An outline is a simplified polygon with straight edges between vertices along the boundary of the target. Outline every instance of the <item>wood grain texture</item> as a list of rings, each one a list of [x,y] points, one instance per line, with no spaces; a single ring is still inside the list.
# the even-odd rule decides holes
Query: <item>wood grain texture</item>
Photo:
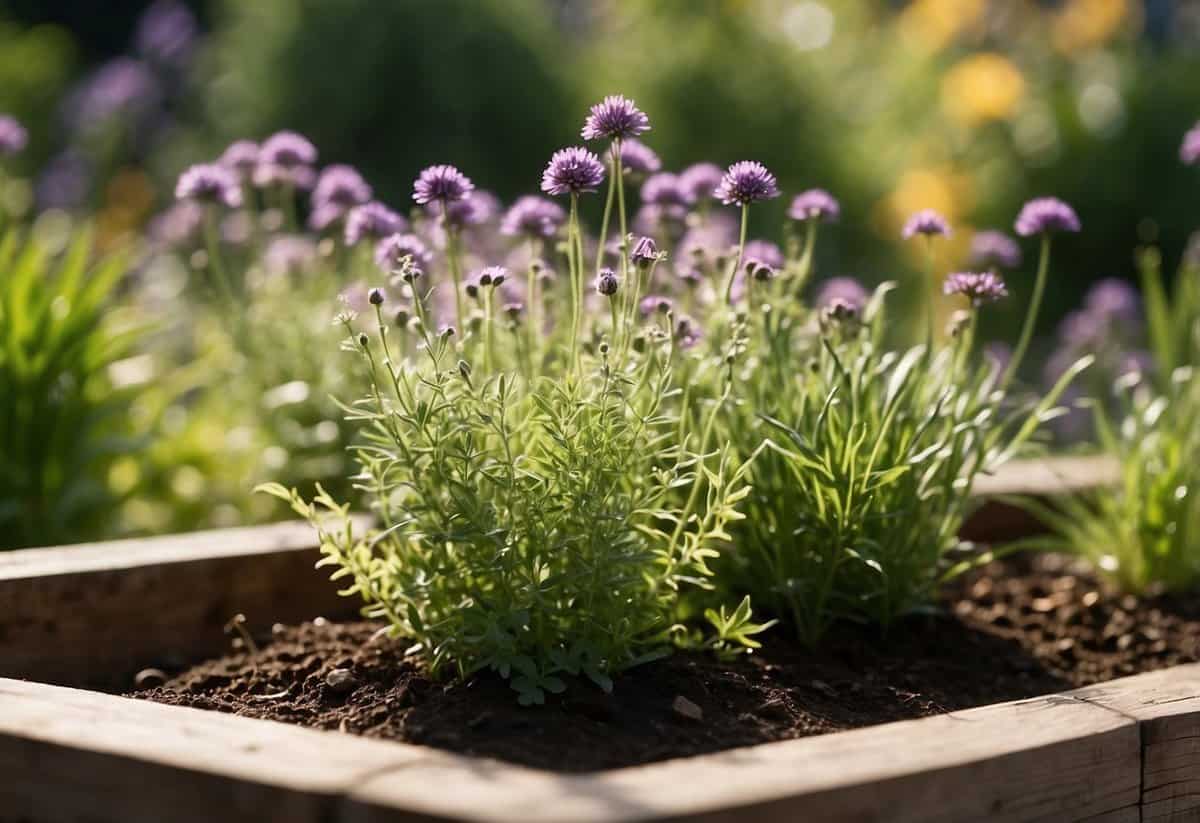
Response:
[[[1142,820],[1148,823],[1171,821],[1200,821],[1200,664],[1191,664],[1079,690],[1080,698],[1118,712],[1138,722],[1141,735],[1143,771],[1142,778]]]

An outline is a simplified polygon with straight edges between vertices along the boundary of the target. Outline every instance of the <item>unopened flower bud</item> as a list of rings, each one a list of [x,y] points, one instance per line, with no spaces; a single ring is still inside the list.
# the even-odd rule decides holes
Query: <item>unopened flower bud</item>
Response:
[[[596,289],[599,294],[610,297],[616,294],[619,289],[619,279],[612,269],[605,268],[600,271],[596,281]]]
[[[371,305],[376,306],[383,305],[385,298],[383,291],[379,288],[372,288],[368,294],[368,300]]]
[[[366,333],[360,333],[358,337],[358,341],[360,346],[367,349],[369,343],[369,339]]]
[[[459,372],[463,378],[469,380],[471,375],[471,367],[467,361],[460,359],[457,364],[457,367]]]
[[[403,328],[407,327],[411,318],[410,315],[406,309],[400,308],[395,314],[395,322],[397,326]]]
[[[632,263],[640,269],[644,271],[650,268],[658,259],[658,252],[654,240],[649,237],[642,237],[635,242],[630,258]]]

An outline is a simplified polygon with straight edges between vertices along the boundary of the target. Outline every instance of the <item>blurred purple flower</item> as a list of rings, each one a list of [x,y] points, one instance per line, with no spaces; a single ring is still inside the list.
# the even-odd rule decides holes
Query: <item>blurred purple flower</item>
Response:
[[[724,175],[720,183],[714,192],[714,197],[726,205],[747,205],[751,203],[776,197],[780,194],[775,176],[762,164],[756,161],[741,161],[731,165]]]
[[[555,152],[543,174],[541,189],[550,195],[576,194],[595,191],[604,179],[604,168],[595,154],[583,147],[571,147]]]
[[[260,150],[258,144],[250,140],[237,140],[230,144],[222,154],[218,162],[235,172],[245,181],[249,181],[258,163]]]
[[[694,203],[695,199],[680,177],[672,173],[662,172],[648,177],[643,184],[640,193],[641,199],[645,203],[663,206],[668,205],[674,205],[687,207]]]
[[[185,200],[174,203],[164,211],[151,220],[147,228],[147,233],[152,242],[158,245],[174,249],[187,248],[199,243],[204,222],[205,210],[201,204],[191,200]]]
[[[142,62],[129,57],[119,57],[104,63],[80,83],[68,96],[64,106],[67,122],[75,129],[90,130],[116,116],[138,114],[153,108],[160,96],[159,84],[147,66]]]
[[[673,302],[669,297],[651,294],[646,296],[640,301],[639,310],[643,316],[648,316],[655,313],[666,313],[672,310],[673,306]]]
[[[1180,158],[1183,163],[1190,166],[1200,165],[1200,121],[1184,135],[1180,150]]]
[[[960,294],[968,298],[974,306],[978,307],[1003,298],[1008,295],[1005,283],[995,272],[959,272],[948,275],[944,283],[943,290],[946,295]]]
[[[68,150],[56,156],[49,161],[38,179],[36,186],[36,198],[40,209],[72,209],[82,205],[87,196],[91,182],[91,168],[86,158],[74,150]]]
[[[827,280],[822,283],[815,300],[816,307],[823,308],[838,300],[860,308],[866,304],[869,295],[865,288],[855,279],[850,277],[835,277]]]
[[[1081,228],[1080,221],[1072,208],[1060,199],[1052,197],[1040,197],[1027,202],[1020,211],[1015,223],[1016,234],[1025,237],[1044,233],[1059,232],[1079,232]]]
[[[189,8],[179,0],[157,0],[148,7],[139,20],[134,38],[134,49],[140,55],[156,62],[178,66],[185,62],[190,55],[198,33],[197,21]]]
[[[785,259],[783,253],[777,245],[767,240],[756,239],[747,243],[743,253],[743,260],[746,265],[755,264],[764,265],[772,269],[781,269],[785,263]]]
[[[293,131],[280,131],[270,137],[262,143],[258,156],[258,162],[253,175],[253,181],[256,186],[288,185],[297,189],[309,189],[315,184],[316,173],[313,167],[317,159],[317,149],[308,139]]]
[[[378,266],[385,271],[390,272],[397,268],[405,257],[411,258],[413,264],[421,268],[426,267],[432,260],[432,254],[422,240],[413,234],[394,234],[380,240],[376,247],[375,254],[375,261]]]
[[[627,173],[640,174],[651,174],[660,170],[662,165],[660,158],[652,149],[640,141],[631,138],[622,141],[620,154],[623,171]]]
[[[720,184],[724,176],[724,171],[716,164],[705,162],[701,162],[688,167],[680,175],[682,185],[689,193],[693,202],[714,199],[716,189]]]
[[[423,205],[435,201],[444,204],[464,199],[474,188],[472,181],[460,172],[456,167],[445,163],[428,167],[421,171],[413,186],[413,198],[416,203]]]
[[[1092,285],[1085,297],[1084,304],[1086,311],[1110,322],[1117,322],[1127,329],[1140,327],[1141,321],[1141,306],[1139,294],[1131,285],[1117,278],[1106,278]]]
[[[931,209],[924,209],[911,216],[904,226],[901,234],[906,240],[917,235],[933,236],[937,235],[949,236],[951,232],[949,225],[945,218],[937,212]]]
[[[267,272],[273,275],[280,276],[309,271],[316,261],[318,252],[316,244],[311,238],[301,235],[284,235],[273,238],[268,244],[263,256],[264,266]]]
[[[312,209],[309,218],[309,226],[315,230],[321,231],[346,215],[351,207],[369,202],[373,191],[355,168],[341,164],[327,167],[320,174],[311,197]]]
[[[501,203],[495,195],[487,191],[475,189],[462,199],[448,204],[445,208],[447,221],[451,226],[460,229],[470,226],[483,224],[492,221],[500,211]],[[441,210],[433,203],[429,203],[426,207],[427,212],[433,216],[437,216]]]
[[[18,153],[24,149],[28,142],[28,132],[18,120],[10,115],[0,113],[0,154],[11,155]]]
[[[566,219],[566,212],[555,202],[539,196],[526,195],[521,197],[508,209],[501,222],[500,231],[507,236],[523,236],[531,238],[549,238],[555,235]]]
[[[682,349],[690,349],[697,345],[703,338],[703,330],[695,320],[685,315],[680,317],[676,322],[675,331],[676,344]]]
[[[407,221],[400,215],[382,203],[376,201],[353,207],[346,215],[344,239],[346,245],[352,247],[358,245],[362,240],[376,241],[394,234],[404,232],[408,226]]]
[[[993,268],[1012,269],[1020,265],[1022,258],[1020,247],[1015,240],[1003,232],[990,230],[976,232],[972,238],[970,250],[970,261],[972,265],[984,268]]]
[[[816,220],[821,220],[825,222],[834,222],[840,217],[840,205],[836,199],[826,191],[822,189],[810,189],[799,194],[792,200],[787,213],[789,218],[799,221]]]
[[[592,106],[581,133],[584,140],[590,140],[603,138],[620,139],[635,137],[650,129],[648,117],[630,100],[620,95],[612,95],[604,98],[602,102]]]
[[[208,163],[193,165],[182,173],[178,179],[175,191],[176,199],[219,204],[231,208],[238,208],[242,202],[242,191],[235,175],[228,169],[220,165]]]

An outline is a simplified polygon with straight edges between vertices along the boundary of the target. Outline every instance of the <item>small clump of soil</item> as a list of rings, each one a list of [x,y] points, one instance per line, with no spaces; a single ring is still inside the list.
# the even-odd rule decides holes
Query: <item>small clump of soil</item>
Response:
[[[460,684],[432,680],[418,660],[405,654],[406,642],[388,638],[379,623],[317,621],[278,628],[255,650],[242,650],[184,671],[164,684],[135,692],[135,697],[425,745],[558,771],[591,771],[835,731],[1029,697],[1186,662],[1200,658],[1200,598],[1134,597],[1114,594],[1084,568],[1064,558],[1045,556],[995,562],[955,581],[941,595],[937,612],[901,621],[885,638],[861,626],[837,625],[815,652],[792,642],[782,629],[773,630],[758,653],[727,664],[698,653],[680,653],[623,673],[611,695],[581,681],[539,707],[521,708],[507,683],[487,672]]]

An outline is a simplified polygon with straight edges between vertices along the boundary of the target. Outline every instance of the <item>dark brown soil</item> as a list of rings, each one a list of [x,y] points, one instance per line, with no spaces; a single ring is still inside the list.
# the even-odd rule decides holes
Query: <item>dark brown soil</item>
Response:
[[[255,655],[243,651],[194,667],[160,687],[136,693],[148,699],[421,744],[556,770],[584,772],[770,741],[806,736],[1033,696],[1198,659],[1200,652],[1200,600],[1122,597],[1105,590],[1089,573],[1058,558],[993,563],[946,589],[939,613],[908,619],[884,639],[856,626],[836,627],[819,653],[805,651],[777,629],[760,654],[724,665],[705,655],[684,653],[632,670],[618,679],[614,694],[606,695],[588,683],[577,683],[542,707],[521,708],[506,683],[488,674],[457,685],[430,681],[416,660],[404,657],[405,642],[387,639],[376,624],[315,622],[276,630]]]

